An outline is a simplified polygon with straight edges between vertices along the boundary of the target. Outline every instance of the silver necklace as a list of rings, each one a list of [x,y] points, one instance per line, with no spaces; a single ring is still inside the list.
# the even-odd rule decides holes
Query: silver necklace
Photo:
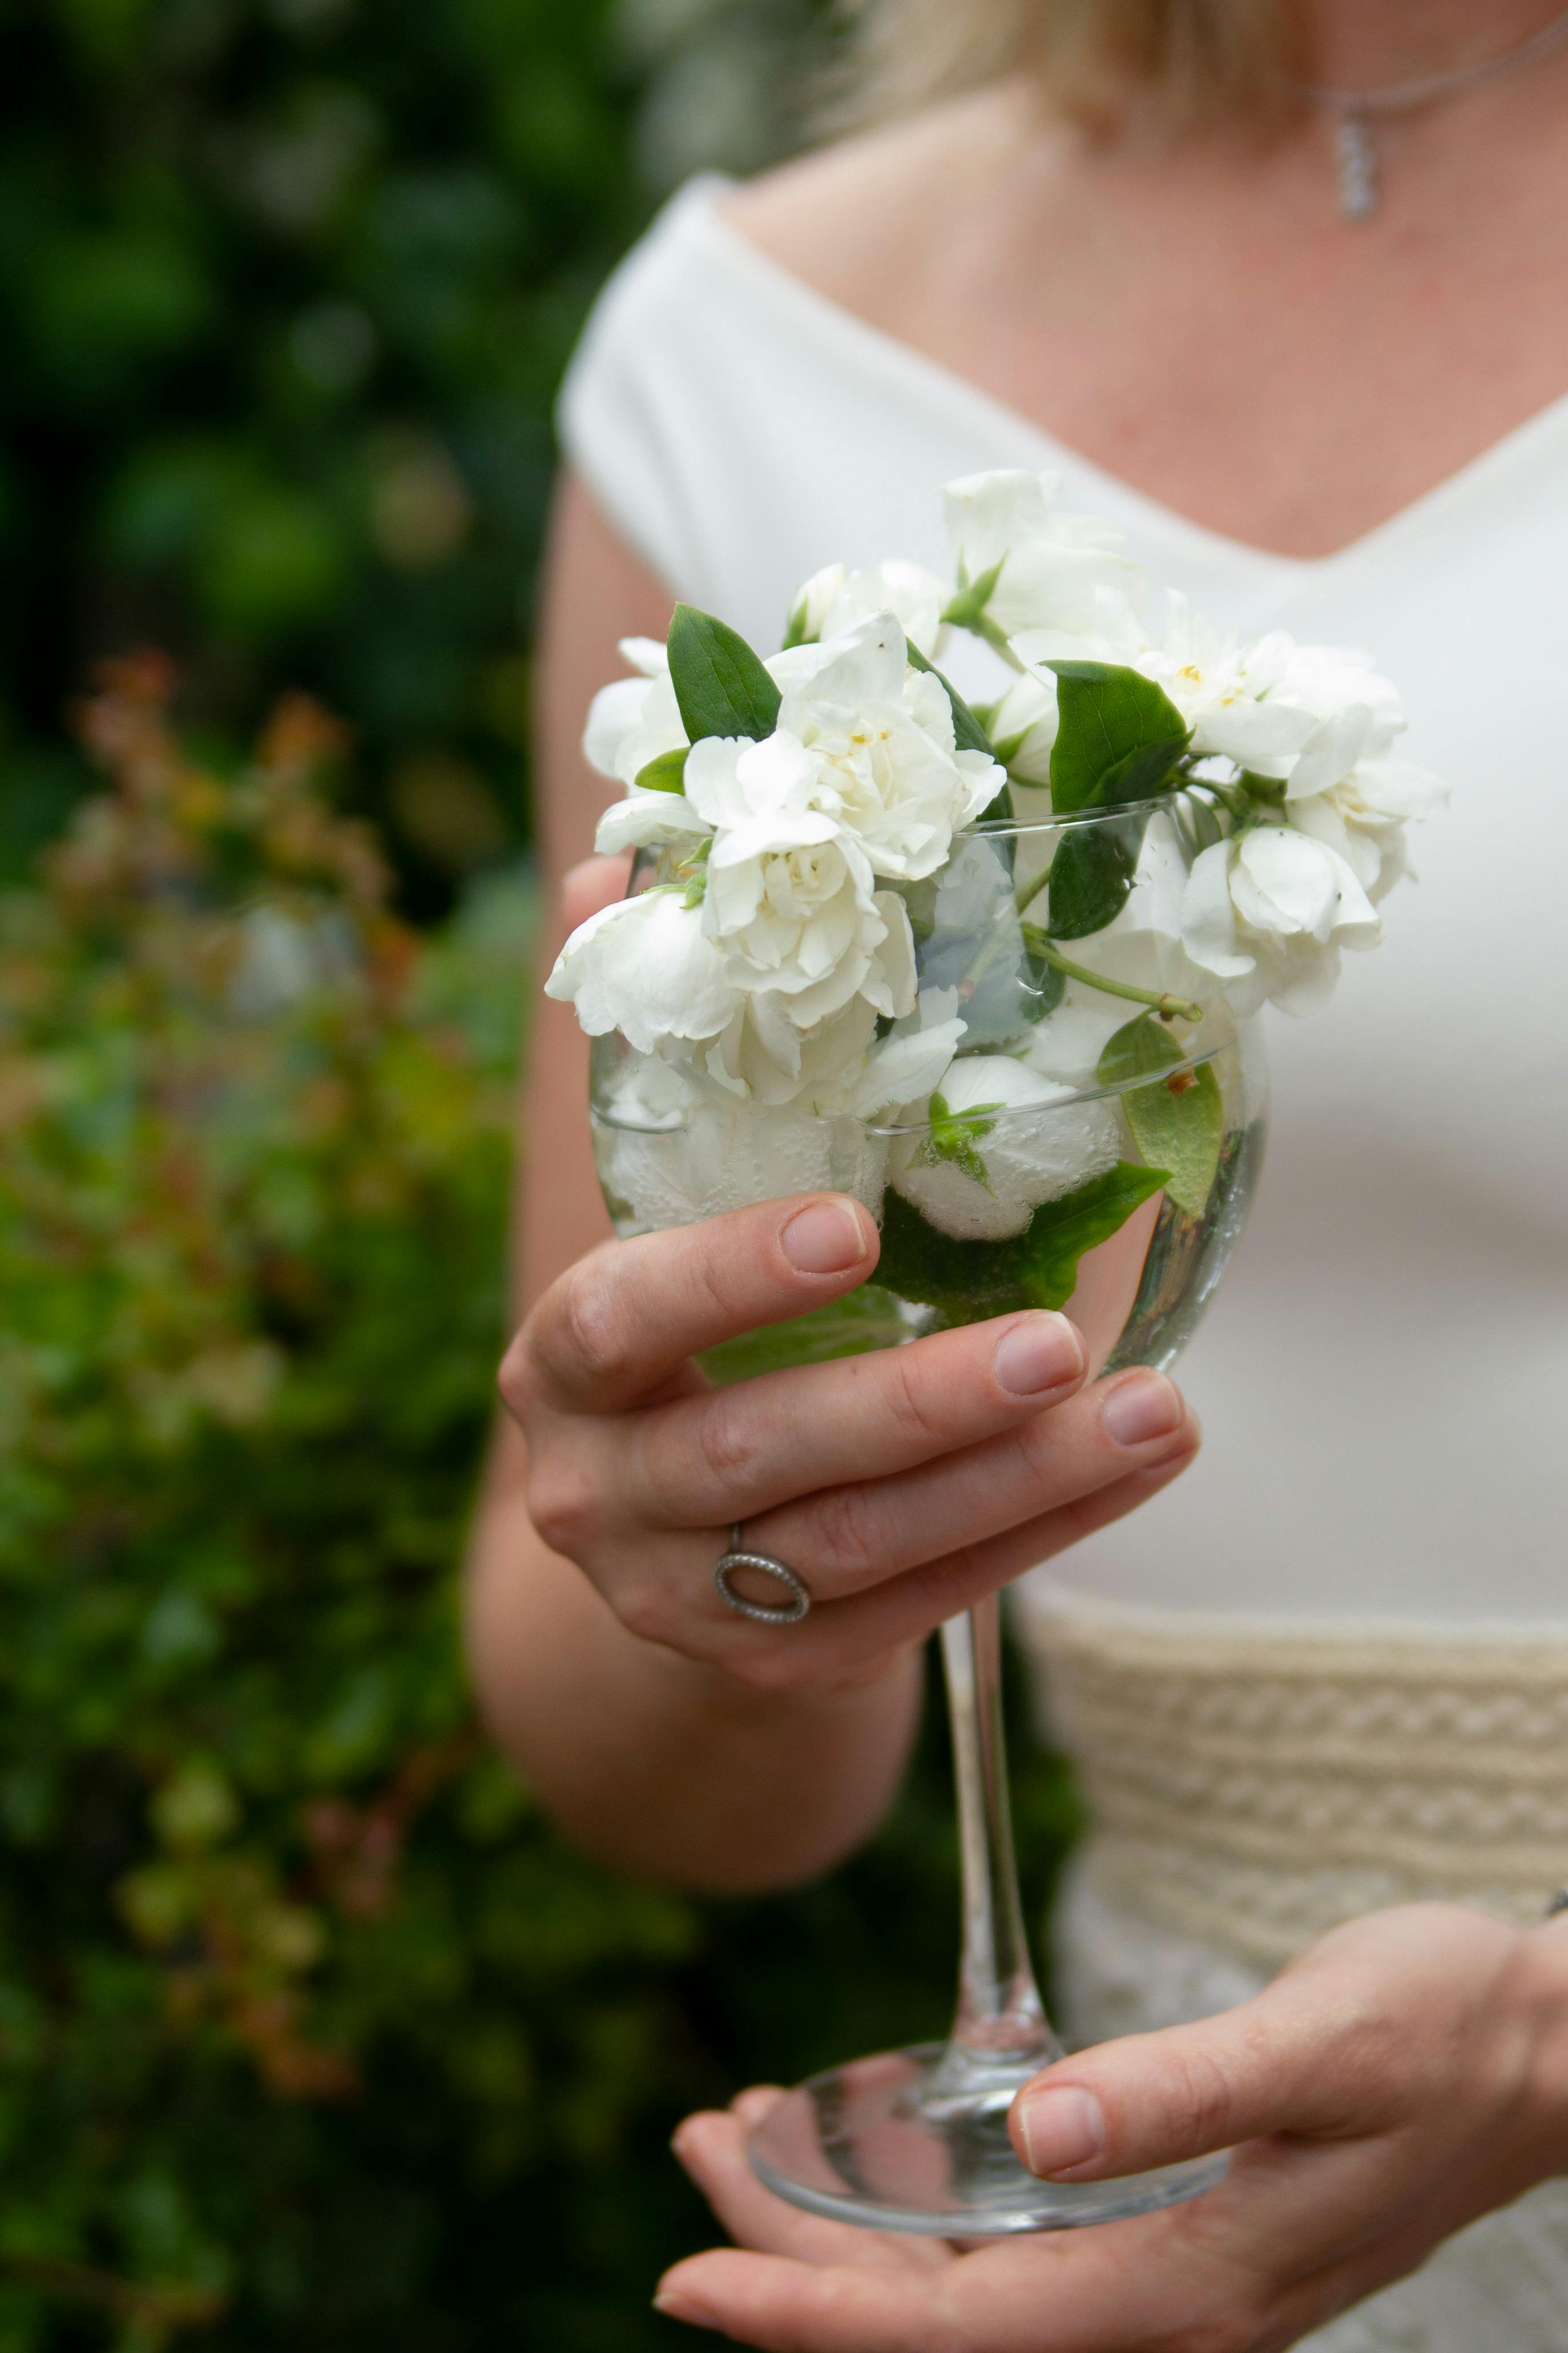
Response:
[[[1479,64],[1394,84],[1358,90],[1304,85],[1301,95],[1334,117],[1340,211],[1348,220],[1369,221],[1380,208],[1381,197],[1373,127],[1378,120],[1414,111],[1446,98],[1477,90],[1550,56],[1568,41],[1567,7],[1539,32],[1523,42]]]

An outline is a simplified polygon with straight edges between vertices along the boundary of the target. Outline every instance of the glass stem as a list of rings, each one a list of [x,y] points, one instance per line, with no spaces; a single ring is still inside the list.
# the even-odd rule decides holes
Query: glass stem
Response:
[[[1003,1719],[999,1598],[994,1594],[941,1629],[952,1732],[961,1852],[963,1942],[958,2007],[943,2074],[952,2077],[1028,2073],[1064,2054],[1047,2020],[1028,1954],[1014,1855]]]

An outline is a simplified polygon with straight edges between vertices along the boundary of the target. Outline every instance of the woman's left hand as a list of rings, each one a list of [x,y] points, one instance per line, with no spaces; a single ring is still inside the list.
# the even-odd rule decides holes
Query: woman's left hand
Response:
[[[1460,1907],[1426,1904],[1375,1914],[1327,1935],[1253,2000],[1203,2022],[1101,2044],[1042,2073],[1014,2103],[1014,2145],[1037,2174],[1078,2181],[1121,2177],[1198,2154],[1235,2148],[1227,2179],[1207,2195],[1156,2214],[1068,2232],[990,2242],[973,2252],[820,2221],[772,2198],[749,2172],[744,2135],[778,2093],[748,2092],[729,2113],[691,2116],[677,2134],[676,2151],[740,2246],[689,2258],[665,2276],[656,2302],[668,2315],[782,2353],[1278,2353],[1419,2264],[1444,2238],[1568,2165],[1568,1920],[1521,1933]]]

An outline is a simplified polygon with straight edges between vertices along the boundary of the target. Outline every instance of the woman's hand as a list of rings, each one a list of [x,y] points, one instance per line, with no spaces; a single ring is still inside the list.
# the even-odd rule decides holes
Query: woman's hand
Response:
[[[1431,1905],[1378,1913],[1326,1936],[1252,2001],[1201,2023],[1111,2042],[1058,2063],[1021,2093],[1011,2119],[1016,2146],[1035,2172],[1054,2179],[1107,2179],[1227,2147],[1236,2149],[1226,2182],[1193,2202],[1136,2220],[986,2246],[973,2253],[821,2222],[773,2200],[749,2173],[744,2132],[778,2094],[747,2093],[730,2114],[692,2116],[677,2135],[677,2152],[743,2249],[708,2253],[677,2265],[660,2284],[658,2308],[748,2344],[801,2353],[1278,2353],[1420,2263],[1444,2238],[1568,2164],[1568,1925],[1518,1932],[1462,1908]]]
[[[586,1046],[563,1007],[545,1004],[535,1039],[530,1133],[554,1140],[533,1162],[520,1261],[537,1303],[501,1369],[508,1418],[493,1448],[471,1547],[466,1624],[470,1667],[486,1720],[567,1834],[613,1868],[718,1890],[784,1885],[828,1869],[870,1833],[895,1793],[919,1715],[921,1638],[945,1615],[1137,1504],[1173,1477],[1195,1452],[1198,1432],[1175,1389],[1155,1375],[1130,1374],[1086,1391],[1081,1338],[1060,1315],[1022,1314],[840,1364],[782,1372],[714,1393],[691,1358],[707,1345],[834,1301],[874,1272],[879,1244],[871,1217],[839,1196],[806,1196],[621,1244],[597,1245],[605,1228],[582,1112]],[[784,1630],[750,1623],[723,1607],[711,1575],[733,1522],[805,1576],[818,1607]],[[564,920],[577,923],[624,888],[626,862],[596,860],[573,870],[563,889]]]
[[[634,1634],[774,1691],[856,1682],[1002,1582],[1127,1511],[1184,1467],[1199,1443],[1195,1423],[1172,1383],[1153,1372],[1131,1372],[1087,1390],[1084,1344],[1063,1315],[1023,1313],[838,1363],[783,1370],[715,1391],[691,1360],[698,1350],[835,1301],[873,1273],[879,1239],[868,1212],[843,1196],[816,1194],[601,1248],[568,1270],[542,1296],[504,1361],[500,1390],[527,1439],[529,1512],[544,1542],[576,1563]],[[816,1608],[785,1632],[748,1622],[723,1606],[710,1575],[737,1521],[748,1544],[788,1562],[807,1582]]]

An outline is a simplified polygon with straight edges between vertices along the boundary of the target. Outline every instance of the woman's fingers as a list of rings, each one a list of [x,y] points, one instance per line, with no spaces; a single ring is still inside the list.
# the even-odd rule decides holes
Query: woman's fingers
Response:
[[[991,1538],[964,1546],[922,1567],[835,1604],[827,1614],[834,1640],[844,1655],[873,1659],[927,1635],[948,1618],[969,1608],[1027,1569],[1043,1563],[1131,1511],[1181,1474],[1196,1455],[1196,1427],[1175,1457],[1069,1500]]]
[[[1150,1471],[1134,1473],[983,1543],[978,1542],[883,1584],[814,1609],[806,1620],[782,1631],[751,1627],[725,1609],[706,1584],[700,1596],[692,1592],[689,1567],[679,1587],[665,1582],[660,1603],[649,1616],[646,1594],[637,1610],[639,1632],[710,1659],[761,1690],[789,1690],[858,1678],[1016,1576],[1136,1507],[1182,1472],[1195,1452],[1195,1437],[1184,1454]],[[812,1582],[810,1563],[792,1560]]]
[[[635,1491],[638,1518],[671,1528],[718,1525],[754,1516],[810,1489],[827,1489],[851,1479],[858,1489],[1017,1426],[1069,1397],[1086,1377],[1087,1359],[1081,1337],[1064,1315],[1046,1311],[1020,1314],[832,1364],[790,1368],[650,1410],[635,1431],[634,1459],[627,1462],[619,1433],[624,1477]]]
[[[594,1580],[617,1615],[639,1636],[723,1666],[762,1689],[790,1689],[856,1674],[926,1635],[942,1620],[1141,1504],[1187,1466],[1200,1442],[1196,1420],[1176,1397],[1177,1428],[1161,1436],[1120,1443],[1106,1427],[1112,1384],[1104,1384],[1041,1419],[1049,1427],[1066,1425],[1026,1459],[1001,1458],[1002,1440],[889,1482],[871,1515],[828,1494],[745,1525],[747,1543],[774,1554],[805,1577],[816,1605],[804,1621],[783,1630],[758,1628],[725,1609],[706,1573],[722,1547],[723,1535],[658,1535],[628,1519],[603,1517],[605,1485],[623,1477],[597,1450],[574,1468],[565,1455],[537,1475],[530,1506],[545,1539],[570,1555],[592,1533],[598,1556]],[[1168,1389],[1162,1376],[1125,1376]],[[697,1544],[710,1548],[694,1566]]]
[[[1196,1451],[1195,1440],[1177,1459],[1121,1479],[1095,1493],[1084,1495],[991,1539],[968,1545],[930,1564],[816,1610],[796,1630],[798,1650],[770,1641],[735,1642],[724,1663],[762,1686],[785,1688],[856,1672],[924,1638],[947,1619],[967,1609],[1016,1577],[1140,1505],[1184,1471]]]
[[[649,1398],[692,1355],[717,1343],[820,1307],[863,1282],[874,1268],[879,1243],[869,1212],[843,1195],[821,1194],[760,1205],[693,1225],[604,1246],[575,1263],[545,1293],[501,1365],[500,1386],[507,1405],[522,1419],[537,1405],[578,1415],[616,1412]]]
[[[1115,1482],[1134,1469],[1146,1469],[1196,1451],[1198,1429],[1176,1388],[1163,1375],[1141,1370],[1089,1389],[996,1437],[952,1451],[890,1478],[857,1481],[753,1516],[745,1514],[747,1541],[802,1568],[810,1561],[821,1581],[821,1598],[841,1598],[987,1542]]]
[[[1113,1462],[1094,1472],[1085,1467],[1095,1441],[1082,1453],[1068,1448],[1052,1472],[1067,1499],[986,1539],[983,1519],[996,1499],[980,1495],[964,1545],[903,1575],[889,1568],[884,1578],[844,1598],[834,1598],[830,1569],[807,1543],[777,1544],[769,1521],[767,1546],[804,1575],[817,1604],[804,1621],[783,1630],[760,1628],[734,1615],[721,1602],[704,1568],[693,1569],[693,1539],[622,1534],[595,1571],[595,1582],[621,1620],[641,1637],[722,1666],[761,1690],[786,1690],[853,1678],[927,1635],[943,1620],[1142,1503],[1184,1470],[1198,1448],[1196,1421],[1185,1415],[1173,1451],[1150,1466],[1110,1476]],[[542,1532],[563,1550],[572,1550],[574,1531],[542,1521]],[[1157,1440],[1123,1451],[1122,1462],[1163,1451]],[[709,1540],[715,1560],[723,1537],[716,1532]],[[1084,1398],[1059,1411],[1077,1412]]]
[[[1170,2216],[1154,2217],[996,2244],[921,2271],[834,2263],[824,2267],[777,2256],[721,2250],[689,2258],[665,2275],[655,2302],[670,2316],[779,2353],[1143,2353],[1155,2346],[1249,2345],[1248,2337],[1221,2333],[1220,2318],[1236,2316],[1222,2266],[1186,2239]],[[1257,2341],[1281,2346],[1292,2340],[1279,2336]]]
[[[559,902],[563,932],[570,932],[626,893],[632,862],[630,853],[614,856],[595,856],[579,862],[565,872],[561,882]]]
[[[784,2353],[927,2353],[927,2348],[952,2353],[979,2341],[959,2332],[939,2307],[943,2274],[855,2264],[818,2265],[781,2256],[719,2250],[682,2262],[663,2278],[655,2299],[655,2307],[670,2317],[722,2333],[743,2343]],[[1002,2353],[1001,2344],[993,2344],[986,2353]]]

